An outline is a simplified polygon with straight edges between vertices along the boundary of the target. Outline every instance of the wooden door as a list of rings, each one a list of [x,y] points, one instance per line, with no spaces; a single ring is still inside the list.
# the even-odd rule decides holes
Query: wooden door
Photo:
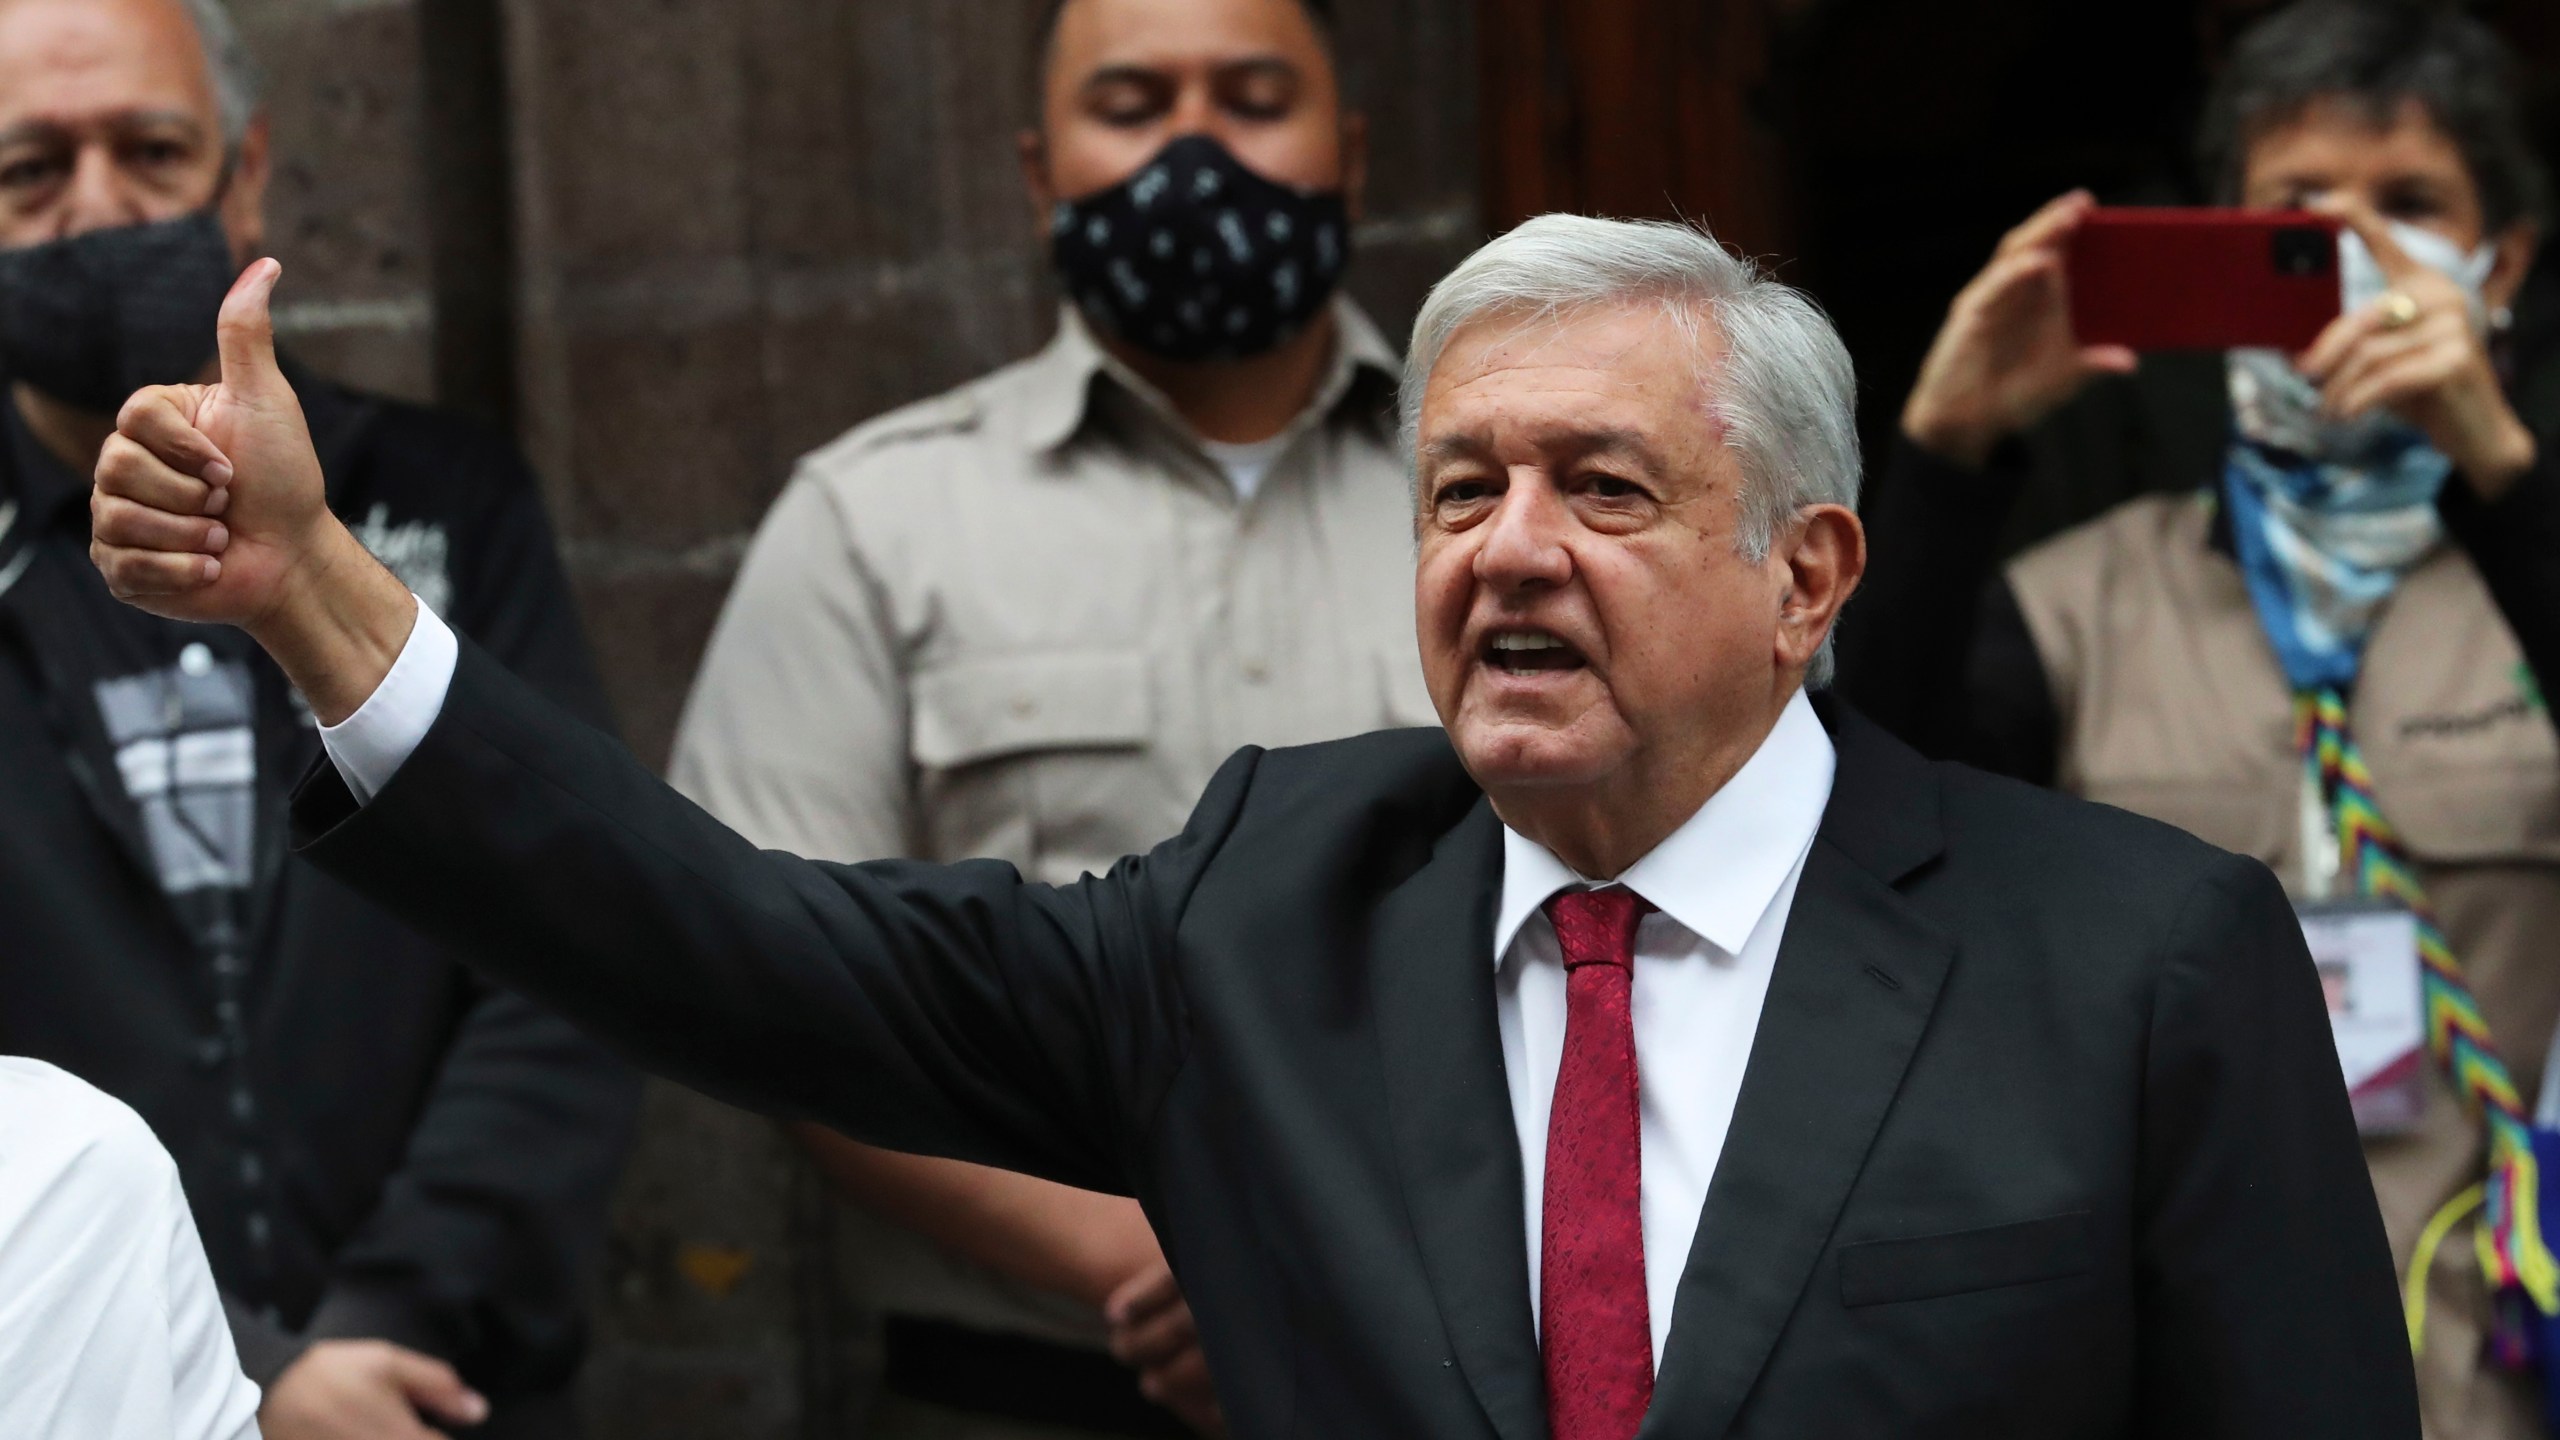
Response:
[[[1766,110],[1771,38],[1790,0],[1481,0],[1483,186],[1489,224],[1502,230],[1534,214],[1565,211],[1626,217],[1696,219],[1750,254],[1784,254],[1792,239],[1777,130]]]

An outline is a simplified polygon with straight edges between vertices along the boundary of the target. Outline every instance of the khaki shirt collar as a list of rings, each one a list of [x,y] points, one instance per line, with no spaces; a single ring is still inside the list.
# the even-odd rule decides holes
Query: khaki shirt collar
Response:
[[[1071,304],[1062,306],[1058,333],[1049,346],[1031,362],[1023,436],[1027,447],[1040,454],[1060,449],[1079,433],[1094,410],[1098,380],[1104,380],[1134,398],[1188,440],[1191,431],[1163,394],[1100,346],[1083,315]],[[1346,296],[1334,301],[1338,344],[1330,367],[1308,411],[1291,424],[1294,431],[1329,416],[1380,383],[1390,395],[1401,380],[1401,359],[1362,309]]]

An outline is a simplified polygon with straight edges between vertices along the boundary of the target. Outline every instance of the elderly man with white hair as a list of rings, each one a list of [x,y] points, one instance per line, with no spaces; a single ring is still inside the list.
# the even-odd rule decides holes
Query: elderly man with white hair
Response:
[[[1487,246],[1434,292],[1409,361],[1420,653],[1443,727],[1234,757],[1177,839],[1072,886],[1034,886],[999,864],[826,866],[752,848],[505,676],[355,546],[322,506],[293,396],[267,357],[268,265],[248,275],[226,309],[223,383],[138,395],[99,469],[95,557],[117,592],[154,611],[244,625],[310,697],[334,758],[295,802],[308,857],[669,1074],[752,1106],[820,1119],[870,1143],[986,1162],[1141,1199],[1187,1292],[1234,1432],[1625,1440],[1626,1436],[2411,1437],[2418,1427],[2387,1257],[2301,936],[2272,876],[2159,825],[1925,761],[1806,688],[1864,565],[1848,357],[1816,309],[1693,230],[1550,217]]]

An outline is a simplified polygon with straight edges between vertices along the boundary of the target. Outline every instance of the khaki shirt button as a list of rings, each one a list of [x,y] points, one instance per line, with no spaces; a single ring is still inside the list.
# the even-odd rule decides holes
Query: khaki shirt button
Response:
[[[1247,661],[1243,667],[1243,674],[1246,680],[1252,683],[1259,684],[1267,682],[1270,677],[1268,666],[1260,661]]]
[[[1037,711],[1037,703],[1032,697],[1024,696],[1013,699],[1011,710],[1018,718],[1031,718]]]

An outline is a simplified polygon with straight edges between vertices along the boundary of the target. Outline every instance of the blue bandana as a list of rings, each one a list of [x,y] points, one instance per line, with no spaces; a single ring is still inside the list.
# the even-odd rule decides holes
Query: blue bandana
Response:
[[[2403,575],[2443,540],[2436,500],[2453,467],[2420,430],[2385,410],[2342,421],[2323,413],[2319,391],[2277,351],[2239,350],[2228,355],[2228,376],[2236,433],[2225,456],[2224,489],[2239,558],[2255,610],[2295,691],[2352,690],[2371,629]],[[2478,324],[2485,316],[2483,289],[2496,257],[2486,242],[2466,254],[2442,235],[2394,221],[2389,230],[2404,253],[2462,286]],[[2389,289],[2389,279],[2353,231],[2341,236],[2342,305],[2348,312],[2371,306]]]
[[[2374,623],[2402,577],[2443,539],[2436,501],[2453,465],[2419,430],[2392,417],[2375,416],[2344,426],[2317,419],[2318,394],[2279,356],[2235,351],[2230,363],[2238,431],[2227,450],[2223,486],[2237,553],[2250,597],[2292,689],[2351,691]]]

